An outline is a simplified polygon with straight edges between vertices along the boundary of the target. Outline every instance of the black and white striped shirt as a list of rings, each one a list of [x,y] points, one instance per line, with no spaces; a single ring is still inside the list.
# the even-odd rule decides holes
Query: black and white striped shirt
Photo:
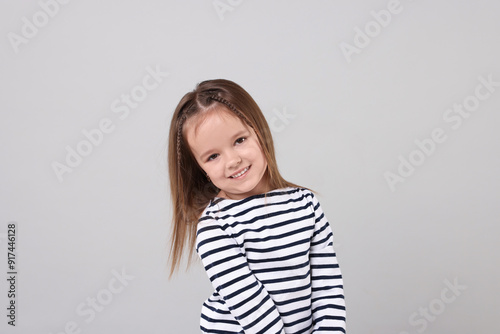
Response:
[[[198,223],[196,249],[215,290],[202,306],[200,325],[202,332],[222,334],[237,333],[260,333],[264,334],[287,333],[345,333],[345,308],[342,277],[333,246],[333,233],[317,199],[310,190],[297,188],[284,188],[238,200],[216,198],[207,206]]]

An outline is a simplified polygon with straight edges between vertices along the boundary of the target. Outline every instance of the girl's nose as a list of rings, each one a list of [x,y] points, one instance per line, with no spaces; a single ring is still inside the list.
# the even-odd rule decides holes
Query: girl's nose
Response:
[[[234,155],[231,155],[228,161],[228,168],[234,168],[238,167],[242,160],[240,156],[236,154],[232,154]]]

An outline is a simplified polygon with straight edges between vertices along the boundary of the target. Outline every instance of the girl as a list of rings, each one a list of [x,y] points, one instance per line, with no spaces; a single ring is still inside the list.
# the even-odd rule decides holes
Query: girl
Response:
[[[174,221],[170,256],[171,274],[177,269],[184,249],[188,248],[191,256],[195,248],[216,291],[202,305],[200,328],[203,333],[345,333],[345,309],[342,278],[333,246],[333,235],[329,224],[314,194],[309,190],[286,181],[278,171],[270,129],[259,107],[245,90],[233,82],[222,79],[205,81],[183,97],[175,110],[170,127],[168,160]]]

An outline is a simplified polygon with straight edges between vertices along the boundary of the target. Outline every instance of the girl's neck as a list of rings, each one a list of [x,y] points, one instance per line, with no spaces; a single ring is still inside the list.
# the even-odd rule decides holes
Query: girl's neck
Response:
[[[229,194],[225,192],[225,191],[221,189],[217,196],[217,197],[235,200],[243,199],[250,196],[267,193],[268,192],[273,189],[270,189],[270,183],[268,177],[268,173],[266,172],[257,186],[250,192],[243,197],[241,195],[235,194]]]

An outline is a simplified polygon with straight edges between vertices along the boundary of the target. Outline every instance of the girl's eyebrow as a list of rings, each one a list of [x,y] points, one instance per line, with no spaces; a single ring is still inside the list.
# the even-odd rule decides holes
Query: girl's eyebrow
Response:
[[[215,149],[210,149],[208,150],[202,154],[200,154],[200,159],[203,160],[208,156],[210,156],[214,150]]]
[[[233,140],[234,140],[248,133],[248,130],[244,129],[246,130],[242,130],[233,135]]]

